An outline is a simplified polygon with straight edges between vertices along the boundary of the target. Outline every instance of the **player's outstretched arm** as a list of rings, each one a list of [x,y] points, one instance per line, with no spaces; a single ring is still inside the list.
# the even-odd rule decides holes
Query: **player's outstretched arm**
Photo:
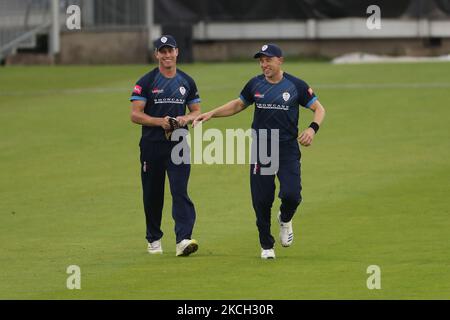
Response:
[[[201,108],[199,103],[195,103],[195,104],[188,105],[188,109],[190,110],[189,114],[183,116],[179,116],[176,118],[181,128],[188,124],[194,121],[201,113]]]
[[[314,122],[316,123],[320,126],[325,116],[325,109],[317,99],[310,107],[310,108],[314,113],[313,123]],[[316,132],[313,128],[309,127],[303,131],[298,137],[298,141],[302,146],[306,146],[306,147],[311,145],[313,140],[316,133]]]
[[[193,125],[194,126],[201,122],[205,122],[211,119],[211,118],[220,117],[226,117],[231,116],[243,110],[246,106],[242,100],[238,98],[227,103],[208,112],[204,113],[200,115],[194,120]]]

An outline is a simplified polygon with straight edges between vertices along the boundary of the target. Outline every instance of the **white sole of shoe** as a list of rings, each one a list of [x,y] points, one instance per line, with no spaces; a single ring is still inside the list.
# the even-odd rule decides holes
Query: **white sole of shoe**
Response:
[[[197,251],[198,249],[198,243],[193,241],[194,242],[192,242],[184,248],[182,252],[176,255],[177,256],[188,256],[193,253]]]
[[[284,247],[290,247],[292,245],[293,241],[293,238],[292,241],[288,243],[284,243],[280,241],[281,242],[281,246]]]

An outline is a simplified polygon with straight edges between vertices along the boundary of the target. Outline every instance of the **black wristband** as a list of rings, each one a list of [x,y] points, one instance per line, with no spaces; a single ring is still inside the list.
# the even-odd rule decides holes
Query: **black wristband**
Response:
[[[316,132],[314,133],[317,133],[319,129],[319,124],[315,122],[313,122],[308,126],[311,128]]]

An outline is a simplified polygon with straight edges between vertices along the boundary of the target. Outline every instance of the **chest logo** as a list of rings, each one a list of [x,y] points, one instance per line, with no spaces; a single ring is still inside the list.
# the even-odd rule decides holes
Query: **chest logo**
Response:
[[[180,93],[183,95],[185,95],[186,91],[186,90],[182,85],[179,89]]]
[[[264,94],[262,94],[258,92],[257,91],[254,95],[255,98],[261,98],[259,99],[264,98]]]
[[[290,99],[290,95],[289,92],[284,92],[282,96],[282,97],[284,101],[288,101]]]
[[[164,89],[153,88],[152,91],[152,93],[157,94],[165,92],[164,91]]]

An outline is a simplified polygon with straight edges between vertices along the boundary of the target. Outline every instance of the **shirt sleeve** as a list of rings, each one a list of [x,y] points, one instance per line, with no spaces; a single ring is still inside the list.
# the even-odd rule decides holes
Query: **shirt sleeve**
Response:
[[[298,103],[302,106],[306,108],[308,108],[318,99],[313,90],[307,83],[302,81],[298,84],[297,88],[299,92],[298,99],[299,99]]]
[[[242,90],[239,97],[244,103],[246,106],[250,105],[254,103],[254,96],[252,91],[253,89],[253,80],[255,79],[251,79],[245,86]]]
[[[131,94],[130,101],[140,100],[145,101],[149,98],[148,94],[148,90],[149,86],[146,77],[142,77],[135,85],[133,89]]]
[[[186,99],[186,104],[189,105],[197,103],[200,103],[201,101],[195,81],[193,79],[189,79],[189,85],[190,89],[188,95]]]

